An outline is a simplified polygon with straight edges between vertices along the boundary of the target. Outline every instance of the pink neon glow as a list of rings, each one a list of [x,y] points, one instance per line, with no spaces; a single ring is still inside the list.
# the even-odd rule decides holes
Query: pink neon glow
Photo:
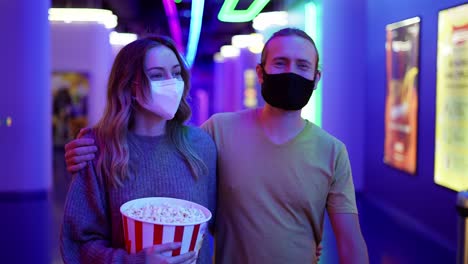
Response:
[[[185,53],[184,46],[183,44],[182,46],[182,34],[176,6],[174,0],[163,0],[163,2],[166,14],[168,18],[168,22],[172,38],[174,41],[178,49],[181,53]]]
[[[200,125],[208,119],[209,115],[209,103],[208,94],[205,90],[199,89],[198,88],[195,95],[198,100],[199,107],[198,116],[198,120],[197,120]]]

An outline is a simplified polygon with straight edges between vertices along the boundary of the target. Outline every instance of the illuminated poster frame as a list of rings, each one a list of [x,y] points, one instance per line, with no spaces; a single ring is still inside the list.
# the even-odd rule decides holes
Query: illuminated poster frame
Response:
[[[460,191],[468,189],[468,76],[468,15],[468,4],[463,4],[458,6],[440,11],[438,21],[437,77],[436,116],[435,150],[434,173],[434,181],[438,184],[456,191]]]
[[[386,65],[387,87],[385,110],[385,132],[384,155],[384,162],[391,166],[402,170],[410,174],[415,174],[417,165],[417,144],[418,122],[418,95],[419,83],[418,79],[419,65],[420,20],[418,16],[398,22],[390,24],[386,26]]]

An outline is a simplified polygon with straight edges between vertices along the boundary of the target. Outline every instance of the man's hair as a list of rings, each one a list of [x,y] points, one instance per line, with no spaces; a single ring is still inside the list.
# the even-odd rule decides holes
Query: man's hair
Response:
[[[315,67],[315,70],[318,71],[319,55],[316,45],[312,38],[306,33],[304,31],[297,28],[289,28],[289,27],[280,30],[276,32],[269,38],[265,44],[261,54],[261,65],[264,66],[266,62],[267,53],[268,45],[272,39],[279,37],[293,36],[297,36],[307,40],[312,44],[315,50],[317,55],[317,59]]]

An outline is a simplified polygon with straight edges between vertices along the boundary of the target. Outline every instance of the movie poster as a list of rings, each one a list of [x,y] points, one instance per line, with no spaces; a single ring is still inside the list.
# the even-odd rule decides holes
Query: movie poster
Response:
[[[62,147],[77,135],[80,129],[87,126],[88,122],[87,113],[88,115],[88,109],[89,78],[87,74],[76,72],[53,72],[51,81],[52,87],[52,104],[52,112],[53,116],[52,120],[53,132],[53,143],[55,147]]]
[[[436,183],[456,191],[460,191],[468,189],[468,4],[440,11],[438,21],[437,77],[436,120],[434,179]]]
[[[386,86],[385,123],[384,163],[407,172],[411,174],[415,174],[417,162],[417,142],[418,120],[418,83],[419,61],[419,43],[420,21],[419,17],[409,19],[388,25],[386,28],[386,72],[387,81]]]

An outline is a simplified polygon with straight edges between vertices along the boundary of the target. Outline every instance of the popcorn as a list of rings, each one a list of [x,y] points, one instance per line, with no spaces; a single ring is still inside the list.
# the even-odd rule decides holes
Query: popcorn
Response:
[[[194,251],[197,255],[203,243],[204,238],[207,232],[208,222],[212,218],[212,213],[205,207],[199,204],[186,200],[167,197],[147,197],[128,201],[121,206],[120,210],[122,217],[122,225],[125,242],[125,249],[130,253],[136,253],[151,246],[173,242],[177,242],[181,243],[181,247],[171,251],[163,252],[162,255],[167,256],[175,256],[189,252]]]
[[[187,206],[176,205],[166,204],[168,203],[156,204],[148,203],[144,205],[136,207],[137,206],[132,206],[125,210],[126,214],[139,220],[149,222],[163,224],[184,224],[204,221],[206,217],[203,212],[199,209],[189,205]]]

